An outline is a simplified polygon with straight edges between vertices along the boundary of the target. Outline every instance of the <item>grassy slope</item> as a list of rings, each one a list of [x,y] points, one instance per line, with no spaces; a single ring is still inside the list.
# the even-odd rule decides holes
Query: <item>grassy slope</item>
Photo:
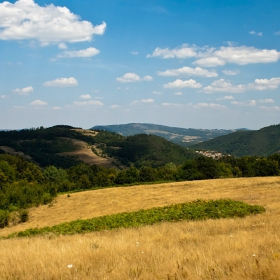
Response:
[[[236,132],[223,136],[218,137],[214,139],[201,143],[195,145],[190,148],[196,149],[211,150],[215,150],[226,154],[230,154],[234,156],[266,156],[280,151],[280,124],[263,128],[257,131],[240,131]]]
[[[0,275],[5,279],[76,279],[148,279],[279,279],[280,255],[280,244],[279,240],[280,216],[279,198],[280,194],[280,181],[278,176],[267,178],[250,178],[197,181],[101,190],[73,194],[68,198],[64,195],[57,198],[57,202],[51,207],[41,207],[32,209],[30,223],[23,226],[39,223],[45,217],[44,223],[52,224],[62,222],[54,219],[68,220],[75,219],[75,214],[84,217],[142,209],[198,199],[211,199],[228,198],[245,201],[250,204],[256,204],[263,205],[267,210],[265,214],[239,219],[211,220],[200,222],[189,222],[167,223],[135,229],[122,229],[68,237],[56,237],[52,236],[0,241]],[[4,228],[0,234],[8,233]],[[73,268],[68,268],[67,264],[72,264]],[[38,213],[46,215],[39,218]]]

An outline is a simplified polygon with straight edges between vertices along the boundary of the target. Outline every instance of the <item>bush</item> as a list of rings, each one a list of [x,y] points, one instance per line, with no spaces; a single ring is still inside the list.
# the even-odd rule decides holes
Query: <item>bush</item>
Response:
[[[10,215],[11,214],[7,211],[0,210],[0,228],[5,228],[3,227],[8,226]]]
[[[25,210],[20,210],[19,212],[19,216],[20,222],[24,223],[28,221],[29,219],[29,213],[28,211],[24,209]]]

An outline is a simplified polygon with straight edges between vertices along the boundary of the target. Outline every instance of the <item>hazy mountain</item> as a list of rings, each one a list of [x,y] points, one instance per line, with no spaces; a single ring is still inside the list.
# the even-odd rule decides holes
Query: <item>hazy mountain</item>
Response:
[[[231,129],[228,130],[224,129],[200,129],[172,127],[161,125],[142,123],[132,123],[128,124],[112,125],[99,126],[95,126],[91,129],[98,130],[105,130],[118,133],[124,136],[129,136],[139,134],[150,134],[160,136],[167,140],[177,144],[185,147],[190,146],[194,144],[209,140],[222,135],[226,135],[233,132],[237,131],[238,129],[235,130]],[[245,130],[244,128],[239,130]]]

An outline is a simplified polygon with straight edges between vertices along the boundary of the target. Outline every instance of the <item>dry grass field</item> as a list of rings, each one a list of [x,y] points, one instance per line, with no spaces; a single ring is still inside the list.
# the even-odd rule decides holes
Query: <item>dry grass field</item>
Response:
[[[121,229],[74,236],[55,236],[51,234],[41,237],[0,240],[0,280],[33,279],[55,280],[62,279],[80,279],[84,280],[95,279],[187,279],[262,279],[275,280],[280,278],[280,177],[268,177],[266,178],[248,178],[211,180],[150,185],[99,190],[59,196],[53,206],[44,206],[32,209],[30,213],[31,219],[28,223],[0,230],[1,236],[31,227],[50,225],[72,220],[159,206],[201,199],[210,199],[229,198],[263,206],[268,210],[264,214],[238,219],[211,220],[194,222],[165,223],[133,229]]]

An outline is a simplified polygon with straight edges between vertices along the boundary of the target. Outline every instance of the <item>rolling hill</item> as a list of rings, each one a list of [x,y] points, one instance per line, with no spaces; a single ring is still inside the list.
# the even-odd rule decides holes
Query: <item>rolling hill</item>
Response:
[[[280,152],[280,124],[276,125],[272,125],[255,131],[237,131],[233,133],[227,135],[221,136],[211,140],[191,146],[191,148],[201,150],[211,150],[218,151],[225,154],[229,154],[235,156],[266,156],[270,155],[274,153]]]
[[[100,165],[104,167],[116,167],[121,168],[133,164],[138,167],[145,165],[156,167],[172,162],[176,164],[181,164],[187,159],[193,158],[197,155],[192,151],[170,142],[159,136],[144,134],[126,137],[113,132],[87,130],[63,125],[59,125],[48,128],[26,129],[18,131],[0,131],[0,152],[23,156],[28,160],[32,161],[43,167],[50,165],[59,167],[68,168],[81,162]]]
[[[104,130],[118,133],[124,136],[129,136],[139,134],[148,134],[160,136],[167,140],[182,146],[186,147],[201,142],[206,141],[219,136],[228,134],[234,132],[238,130],[247,130],[245,129],[229,130],[221,129],[200,129],[172,127],[162,125],[143,123],[132,123],[128,124],[112,125],[99,126],[95,126],[91,128],[94,130]]]

